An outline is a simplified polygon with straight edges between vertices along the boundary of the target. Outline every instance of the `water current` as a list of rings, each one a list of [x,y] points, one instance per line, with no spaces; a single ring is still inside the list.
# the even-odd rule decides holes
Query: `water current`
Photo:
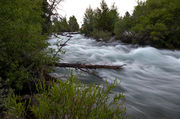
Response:
[[[180,51],[176,50],[169,50],[157,49],[149,46],[143,47],[138,46],[134,45],[130,45],[124,44],[120,42],[107,42],[97,41],[91,38],[87,38],[80,34],[70,34],[66,33],[63,35],[72,35],[71,39],[63,49],[65,52],[65,54],[60,54],[61,62],[72,63],[98,64],[105,65],[119,65],[126,64],[122,70],[112,70],[102,69],[92,70],[93,74],[81,73],[80,80],[85,83],[89,84],[94,83],[102,84],[106,82],[112,83],[116,77],[119,83],[120,81],[120,88],[116,88],[115,92],[123,92],[125,96],[126,100],[126,105],[127,113],[130,119],[180,119]],[[57,49],[56,42],[65,42],[69,38],[67,36],[59,35],[62,40],[61,40],[52,36],[49,41],[51,45],[49,47]],[[66,74],[69,69],[61,68],[56,68],[54,75],[60,77],[65,74]]]

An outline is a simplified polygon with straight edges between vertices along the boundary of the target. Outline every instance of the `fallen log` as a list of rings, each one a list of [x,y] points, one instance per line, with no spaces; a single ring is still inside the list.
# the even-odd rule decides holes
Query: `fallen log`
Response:
[[[76,64],[62,63],[55,63],[55,65],[53,66],[60,67],[67,67],[81,69],[122,69],[123,67],[124,65],[125,67],[125,64],[123,65],[114,66],[110,65],[92,65],[80,64]]]

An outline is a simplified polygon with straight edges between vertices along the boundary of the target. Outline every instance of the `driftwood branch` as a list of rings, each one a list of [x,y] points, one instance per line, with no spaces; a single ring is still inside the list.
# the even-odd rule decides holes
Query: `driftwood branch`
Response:
[[[110,65],[92,65],[80,64],[76,64],[62,63],[56,63],[55,66],[58,67],[67,67],[79,69],[122,69],[123,67],[124,65],[125,67],[125,64],[123,65],[114,66]]]
[[[66,46],[68,41],[72,39],[71,38],[73,36],[66,36],[70,38],[64,42],[63,44],[59,44],[59,46],[57,43],[58,48],[59,47],[57,52],[55,53],[53,57],[56,57],[59,52],[61,52],[63,47]],[[55,37],[61,39],[56,35],[54,35]]]

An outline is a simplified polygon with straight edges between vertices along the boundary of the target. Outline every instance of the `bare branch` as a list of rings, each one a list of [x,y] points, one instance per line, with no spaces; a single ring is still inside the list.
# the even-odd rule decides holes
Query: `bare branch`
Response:
[[[56,57],[59,52],[61,52],[63,47],[66,46],[67,43],[70,39],[71,41],[72,36],[66,36],[70,38],[63,43],[64,44],[60,44],[57,46],[61,46],[60,47],[56,53],[55,53],[53,57]],[[54,36],[58,38],[61,39],[61,38],[56,35]]]

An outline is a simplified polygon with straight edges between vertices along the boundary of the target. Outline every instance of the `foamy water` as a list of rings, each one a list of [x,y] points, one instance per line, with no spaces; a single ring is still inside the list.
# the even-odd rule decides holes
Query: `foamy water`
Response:
[[[111,43],[97,42],[96,40],[84,37],[85,36],[78,34],[74,35],[70,34],[73,36],[71,39],[63,49],[67,53],[58,55],[63,59],[61,62],[74,63],[98,64],[115,65],[119,65],[126,64],[123,70],[107,70],[103,69],[99,70],[93,70],[94,75],[83,73],[81,79],[85,83],[103,83],[106,81],[113,82],[116,77],[120,83],[120,87],[113,91],[119,92],[123,91],[126,98],[127,113],[128,113],[130,119],[180,119],[180,51],[162,50],[157,49],[152,47],[137,47],[116,42]],[[49,41],[51,45],[51,48],[57,49],[56,43],[59,39],[52,37]],[[61,75],[68,71],[65,69],[57,69],[55,73]],[[60,36],[65,42],[69,37],[64,36]]]

